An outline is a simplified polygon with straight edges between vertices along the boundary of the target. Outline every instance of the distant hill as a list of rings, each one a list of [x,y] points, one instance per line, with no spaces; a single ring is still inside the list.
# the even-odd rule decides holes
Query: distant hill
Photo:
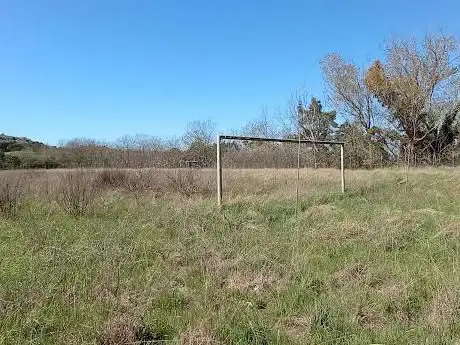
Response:
[[[40,142],[31,140],[31,139],[24,137],[19,137],[6,135],[2,133],[0,136],[0,152],[10,152],[30,150],[37,150],[42,148],[46,146],[46,145]]]

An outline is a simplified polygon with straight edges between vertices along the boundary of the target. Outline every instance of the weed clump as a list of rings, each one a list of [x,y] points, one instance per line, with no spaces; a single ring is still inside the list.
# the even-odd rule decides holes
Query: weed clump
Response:
[[[94,178],[94,185],[98,188],[104,189],[107,188],[120,188],[125,186],[128,180],[128,174],[125,170],[117,169],[105,169],[97,172]]]
[[[107,321],[101,334],[99,344],[102,345],[118,345],[132,343],[136,340],[136,330],[135,323],[132,317],[124,315],[121,315],[110,319]]]
[[[169,337],[166,334],[154,332],[144,325],[140,325],[136,322],[135,318],[129,315],[123,314],[122,315],[118,315],[109,319],[105,324],[99,338],[99,345],[114,345],[137,344],[165,344]]]
[[[153,193],[154,197],[159,197],[163,195],[165,186],[161,184],[154,170],[140,169],[135,171],[118,169],[108,169],[97,172],[94,178],[94,185],[96,189],[105,190],[111,189],[116,190],[116,189],[128,192],[133,195],[136,201],[140,201],[141,197],[148,192]]]
[[[23,200],[24,194],[24,184],[23,180],[20,176],[10,175],[9,174],[0,176],[0,215],[7,216],[14,216],[19,210]]]
[[[83,170],[73,170],[65,173],[59,176],[59,180],[55,196],[57,201],[67,213],[73,216],[81,216],[90,212],[93,206],[97,195],[97,191],[94,185],[92,176]]]
[[[181,334],[179,341],[179,345],[216,345],[220,344],[215,338],[207,329],[199,327],[201,328],[191,329]]]
[[[178,169],[168,173],[167,176],[168,182],[168,186],[170,190],[188,198],[194,195],[203,195],[205,196],[211,194],[211,189],[209,185],[200,180],[196,172],[190,169]]]

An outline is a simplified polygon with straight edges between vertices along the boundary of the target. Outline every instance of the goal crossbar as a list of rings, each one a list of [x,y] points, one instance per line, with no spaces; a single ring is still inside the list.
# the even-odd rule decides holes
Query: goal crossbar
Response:
[[[218,135],[218,142],[221,140],[229,140],[252,141],[258,141],[273,142],[300,143],[324,144],[339,145],[344,145],[344,142],[332,141],[320,141],[322,140],[317,141],[313,140],[288,138],[289,139],[277,138],[271,138],[257,137],[245,136],[223,135]]]
[[[255,141],[264,142],[296,143],[301,144],[301,143],[310,144],[318,144],[339,145],[341,149],[341,190],[343,194],[345,191],[345,185],[344,162],[344,147],[345,143],[338,141],[328,141],[318,140],[279,138],[269,138],[246,136],[224,135],[217,135],[217,155],[216,159],[217,183],[217,203],[219,207],[222,203],[222,160],[221,145],[221,140]]]

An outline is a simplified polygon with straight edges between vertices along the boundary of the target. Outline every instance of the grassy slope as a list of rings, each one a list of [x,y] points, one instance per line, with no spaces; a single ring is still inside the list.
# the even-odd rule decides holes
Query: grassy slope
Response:
[[[250,198],[227,205],[219,213],[211,199],[182,201],[167,199],[146,202],[139,206],[131,199],[114,192],[100,200],[94,214],[79,218],[68,217],[53,203],[29,200],[21,214],[13,219],[0,219],[0,344],[97,344],[130,332],[130,325],[143,326],[137,340],[151,340],[156,337],[189,344],[205,344],[208,339],[230,344],[452,344],[460,338],[458,275],[460,238],[460,175],[458,171],[429,169],[413,172],[407,192],[397,182],[403,175],[403,171],[354,172],[348,195],[331,194],[311,196],[303,200],[301,213],[295,217],[292,200],[258,202]]]

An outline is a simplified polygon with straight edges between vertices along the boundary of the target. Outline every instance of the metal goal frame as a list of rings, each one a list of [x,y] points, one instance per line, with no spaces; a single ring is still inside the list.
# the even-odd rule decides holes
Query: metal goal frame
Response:
[[[341,179],[341,192],[345,194],[345,182],[344,159],[344,149],[345,143],[336,141],[323,141],[300,139],[293,139],[271,138],[256,137],[246,136],[224,135],[217,135],[217,145],[216,149],[217,153],[216,161],[217,189],[217,205],[220,206],[222,205],[223,194],[222,187],[222,162],[221,141],[224,140],[252,141],[265,142],[295,143],[300,144],[304,143],[307,144],[318,144],[339,145],[341,149],[340,151],[341,157],[340,161]]]

